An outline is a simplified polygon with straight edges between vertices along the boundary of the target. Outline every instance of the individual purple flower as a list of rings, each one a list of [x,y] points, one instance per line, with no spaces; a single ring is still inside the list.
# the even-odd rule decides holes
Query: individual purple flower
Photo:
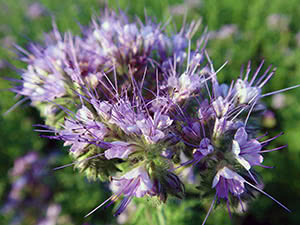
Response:
[[[190,123],[192,124],[188,124],[188,125],[183,127],[182,129],[184,137],[184,139],[185,139],[193,141],[199,141],[199,137],[200,139],[202,136],[201,126],[199,122],[197,121],[195,122]]]
[[[110,123],[115,124],[121,128],[127,135],[141,135],[145,138],[147,142],[151,143],[155,143],[164,138],[166,134],[162,131],[169,127],[172,124],[173,120],[171,120],[169,116],[162,114],[162,111],[156,111],[152,117],[149,113],[145,113],[143,109],[144,105],[140,103],[135,104],[140,104],[135,108],[132,106],[136,103],[132,103],[127,99],[121,98],[117,104],[111,105],[110,116],[106,116],[110,118],[108,121]]]
[[[209,215],[212,210],[216,200],[216,198],[220,199],[225,199],[227,203],[227,207],[230,214],[229,197],[230,192],[233,196],[240,198],[239,199],[241,204],[240,196],[245,192],[246,192],[245,185],[247,182],[243,177],[238,174],[227,167],[223,167],[222,169],[218,170],[218,171],[213,180],[212,184],[212,188],[216,188],[216,194],[214,199],[211,204],[210,208],[202,224],[203,225],[205,224],[207,219]],[[254,184],[253,187],[255,187]]]
[[[219,96],[216,100],[212,102],[212,106],[215,112],[217,117],[220,118],[226,115],[229,109],[230,104],[225,98],[224,100],[222,96]]]
[[[248,140],[248,135],[245,129],[246,128],[240,127],[237,131],[234,137],[234,139],[232,143],[232,151],[234,155],[237,160],[246,170],[250,170],[251,167],[256,165],[260,165],[263,161],[263,157],[260,152],[262,148],[260,142],[255,139]]]
[[[111,106],[111,110],[109,122],[118,126],[127,134],[141,134],[141,130],[138,128],[137,124],[137,120],[141,119],[145,118],[144,117],[143,113],[136,112],[132,106],[131,102],[127,99],[120,99],[117,103]]]
[[[197,70],[199,67],[200,63],[202,59],[202,55],[199,53],[193,53],[191,57],[187,63],[187,67],[186,71],[180,74],[176,71],[176,67],[175,66],[171,66],[171,68],[166,72],[168,75],[166,82],[162,85],[161,89],[165,87],[167,87],[169,94],[169,99],[175,103],[176,103],[180,102],[192,96],[195,92],[201,88],[204,83],[204,79],[201,75]],[[177,67],[178,67],[182,66],[178,63]]]
[[[45,102],[54,100],[55,98],[62,97],[65,93],[65,89],[63,79],[60,73],[53,71],[49,73],[37,67],[32,67],[34,66],[29,65],[26,71],[22,75],[23,81],[23,85],[21,89],[15,92],[24,96],[28,96],[34,104],[37,102]]]
[[[190,164],[195,165],[200,162],[203,158],[212,153],[213,153],[214,149],[214,147],[211,142],[209,138],[203,138],[200,142],[199,146],[193,150],[193,158],[190,160],[186,160],[178,167],[176,169],[183,166],[190,165]],[[183,153],[181,156],[181,158],[186,158]]]
[[[129,156],[128,155],[135,151],[134,146],[133,148],[132,144],[121,141],[115,141],[110,143],[110,147],[105,151],[105,156],[107,159],[118,158],[125,159]]]
[[[98,114],[103,120],[108,121],[111,117],[111,113],[113,106],[107,101],[101,101],[96,99],[95,96],[92,95],[91,98],[91,103],[97,112]]]
[[[175,76],[170,76],[168,80],[168,87],[173,88],[174,95],[173,93],[172,99],[174,102],[178,102],[188,97],[199,88],[200,88],[202,84],[200,76],[198,74],[190,75],[186,74],[188,73],[183,73],[179,78],[173,77]]]
[[[131,201],[134,196],[140,198],[146,195],[151,195],[155,194],[153,191],[153,183],[148,173],[143,166],[139,167],[135,168],[125,174],[119,178],[112,178],[111,188],[115,193],[109,198],[89,213],[85,217],[90,215],[98,209],[105,205],[107,202],[111,202],[107,206],[111,205],[112,203],[116,201],[122,196],[124,196],[114,215],[118,215],[122,213]]]
[[[206,98],[205,100],[203,100],[200,104],[198,112],[198,118],[202,121],[208,121],[210,119],[214,117],[215,113],[215,112],[212,106]]]
[[[147,142],[152,143],[156,143],[160,140],[164,138],[166,134],[162,131],[167,128],[172,124],[173,120],[171,120],[169,116],[165,115],[163,115],[159,112],[156,112],[153,119],[150,115],[148,118],[146,117],[136,122],[137,126],[141,131]]]
[[[14,176],[19,176],[24,173],[26,169],[28,169],[29,166],[38,160],[38,154],[35,152],[30,152],[24,156],[19,158],[15,160],[13,170],[12,168],[11,175]]]
[[[28,17],[32,19],[36,19],[45,13],[45,8],[40,3],[36,2],[33,3],[28,6],[27,15]]]
[[[203,225],[204,225],[209,215],[212,210],[216,200],[216,198],[221,199],[219,198],[226,200],[228,211],[230,215],[231,215],[229,203],[229,194],[233,195],[233,196],[238,198],[243,209],[243,207],[241,199],[241,195],[242,195],[250,190],[244,186],[246,185],[246,184],[270,198],[286,210],[290,212],[290,210],[281,203],[271,196],[259,188],[249,182],[242,177],[242,176],[225,166],[226,167],[224,167],[218,171],[213,180],[212,184],[212,188],[216,188],[216,194],[214,199],[211,204],[210,208],[202,224]]]
[[[261,62],[261,63],[254,73],[250,81],[249,79],[249,75],[251,71],[251,64],[249,61],[247,68],[246,73],[243,78],[243,71],[241,71],[240,77],[236,82],[233,89],[233,99],[234,97],[236,103],[239,104],[256,104],[260,98],[261,98],[268,95],[262,95],[262,89],[267,82],[272,78],[275,73],[275,69],[270,72],[271,68],[271,66],[269,66],[262,76],[259,77],[259,73],[264,63],[264,61]]]
[[[233,36],[237,33],[238,33],[238,29],[236,25],[234,24],[229,24],[222,26],[219,30],[215,31],[212,31],[208,33],[209,39],[224,39],[229,38]]]
[[[245,188],[244,184],[246,180],[241,176],[235,172],[226,167],[224,167],[218,171],[213,180],[212,188],[216,188],[216,194],[218,198],[222,198],[227,200],[228,202],[228,198],[229,192],[235,196],[239,196],[245,192]]]
[[[59,138],[65,141],[64,146],[72,145],[70,151],[76,155],[80,154],[83,149],[90,144],[95,144],[100,141],[102,141],[106,134],[107,134],[108,130],[105,125],[100,122],[96,121],[95,120],[94,116],[91,112],[87,107],[83,105],[76,113],[75,119],[69,118],[65,119],[64,129],[59,132],[58,140]]]
[[[251,86],[247,81],[240,79],[238,79],[235,85],[235,89],[234,90],[236,94],[237,102],[240,104],[245,104],[253,102],[258,99],[260,98],[261,92],[261,88],[256,86]]]
[[[214,151],[214,148],[212,144],[211,143],[210,139],[206,138],[203,138],[200,143],[199,148],[197,148],[194,150],[193,157],[196,161],[197,162],[199,162],[201,159],[210,154]]]

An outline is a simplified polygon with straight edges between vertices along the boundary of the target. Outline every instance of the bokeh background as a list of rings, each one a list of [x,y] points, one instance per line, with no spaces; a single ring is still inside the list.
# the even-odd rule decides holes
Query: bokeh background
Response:
[[[179,29],[185,17],[188,22],[202,17],[203,25],[200,31],[207,27],[210,39],[208,46],[208,51],[216,67],[220,67],[227,59],[228,64],[218,75],[221,81],[227,81],[238,76],[242,65],[251,60],[253,67],[257,66],[265,58],[265,70],[270,63],[277,67],[276,74],[264,89],[265,93],[294,85],[300,83],[300,0],[254,0],[248,1],[222,0],[109,0],[105,2],[100,0],[0,0],[0,78],[8,77],[19,78],[14,67],[22,69],[25,65],[17,61],[13,50],[13,42],[25,47],[29,41],[42,41],[43,33],[51,30],[51,21],[53,16],[61,32],[69,30],[75,33],[79,32],[78,23],[88,25],[92,15],[99,15],[102,8],[107,4],[109,8],[125,10],[134,19],[137,14],[143,21],[145,13],[165,23],[170,17],[173,29]],[[37,111],[26,103],[4,116],[5,112],[17,102],[15,95],[6,90],[10,87],[9,81],[0,79],[0,225],[56,225],[145,224],[183,225],[192,224],[201,224],[205,216],[211,200],[203,201],[195,194],[188,193],[183,202],[170,198],[166,206],[154,207],[133,203],[125,214],[115,219],[112,215],[113,207],[98,211],[88,218],[84,218],[85,214],[110,196],[109,187],[99,182],[90,182],[71,168],[53,172],[53,168],[70,162],[67,152],[59,143],[40,138],[32,125],[42,123]],[[300,224],[300,218],[300,127],[300,88],[264,99],[270,110],[264,116],[262,121],[265,130],[271,130],[269,135],[275,135],[284,130],[285,134],[274,142],[274,147],[285,144],[289,145],[287,149],[267,154],[264,165],[274,165],[275,169],[259,169],[265,183],[265,190],[290,208],[293,213],[288,213],[267,197],[261,195],[249,205],[248,210],[245,214],[234,213],[232,222],[225,209],[220,208],[212,213],[206,224],[279,225]],[[157,217],[156,210],[160,211]]]

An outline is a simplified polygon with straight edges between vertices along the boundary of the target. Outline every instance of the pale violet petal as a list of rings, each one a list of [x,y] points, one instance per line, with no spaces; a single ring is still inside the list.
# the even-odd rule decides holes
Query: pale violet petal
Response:
[[[250,170],[251,166],[247,160],[242,157],[238,156],[236,158],[239,163],[247,170]]]
[[[238,157],[240,153],[240,147],[238,142],[234,140],[233,139],[232,147],[232,151],[236,157]]]

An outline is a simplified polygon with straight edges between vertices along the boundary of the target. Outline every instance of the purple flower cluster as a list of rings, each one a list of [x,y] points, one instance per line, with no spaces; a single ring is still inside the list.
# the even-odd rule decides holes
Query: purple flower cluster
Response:
[[[286,146],[266,150],[267,145],[278,136],[268,139],[264,136],[258,137],[260,130],[259,117],[263,115],[266,108],[260,99],[287,90],[296,86],[262,95],[262,89],[275,73],[270,67],[261,75],[262,63],[251,76],[251,65],[235,80],[228,85],[218,83],[217,74],[226,64],[216,71],[205,49],[207,38],[206,32],[197,40],[195,48],[191,47],[192,38],[199,26],[199,22],[194,22],[189,26],[185,26],[177,33],[168,33],[164,27],[147,18],[145,24],[140,21],[131,22],[123,12],[117,13],[106,10],[101,17],[94,19],[90,26],[82,27],[82,36],[74,36],[69,33],[61,35],[55,26],[53,32],[47,36],[44,45],[31,44],[28,51],[19,48],[24,55],[23,60],[29,65],[22,73],[21,85],[12,89],[30,100],[45,116],[47,126],[42,126],[48,131],[55,134],[44,136],[54,139],[62,140],[66,146],[70,146],[70,154],[75,158],[75,162],[65,166],[74,165],[86,174],[88,178],[110,181],[113,195],[89,214],[105,205],[109,205],[122,198],[115,215],[122,213],[133,198],[156,197],[164,203],[169,195],[181,198],[185,193],[184,183],[178,175],[181,167],[189,167],[194,177],[202,177],[196,185],[200,188],[206,186],[211,187],[209,192],[215,195],[210,211],[215,203],[224,200],[229,210],[239,205],[243,207],[250,198],[255,190],[266,194],[287,210],[287,208],[259,188],[260,181],[255,170],[256,166],[264,167],[262,153],[278,150]],[[52,114],[42,110],[54,107]]]

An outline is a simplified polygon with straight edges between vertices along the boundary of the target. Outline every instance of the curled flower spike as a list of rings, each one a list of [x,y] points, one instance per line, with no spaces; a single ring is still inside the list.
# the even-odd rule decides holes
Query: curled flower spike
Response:
[[[20,53],[21,60],[28,64],[27,69],[23,70],[21,74],[22,78],[19,83],[22,85],[12,88],[12,91],[24,96],[27,96],[32,102],[35,106],[39,102],[44,102],[53,100],[57,98],[61,97],[66,94],[65,82],[64,81],[65,79],[62,73],[63,66],[66,56],[65,51],[65,44],[61,35],[58,31],[55,25],[54,26],[52,33],[48,35],[44,45],[34,44],[30,44],[28,51],[18,46],[16,46]]]

